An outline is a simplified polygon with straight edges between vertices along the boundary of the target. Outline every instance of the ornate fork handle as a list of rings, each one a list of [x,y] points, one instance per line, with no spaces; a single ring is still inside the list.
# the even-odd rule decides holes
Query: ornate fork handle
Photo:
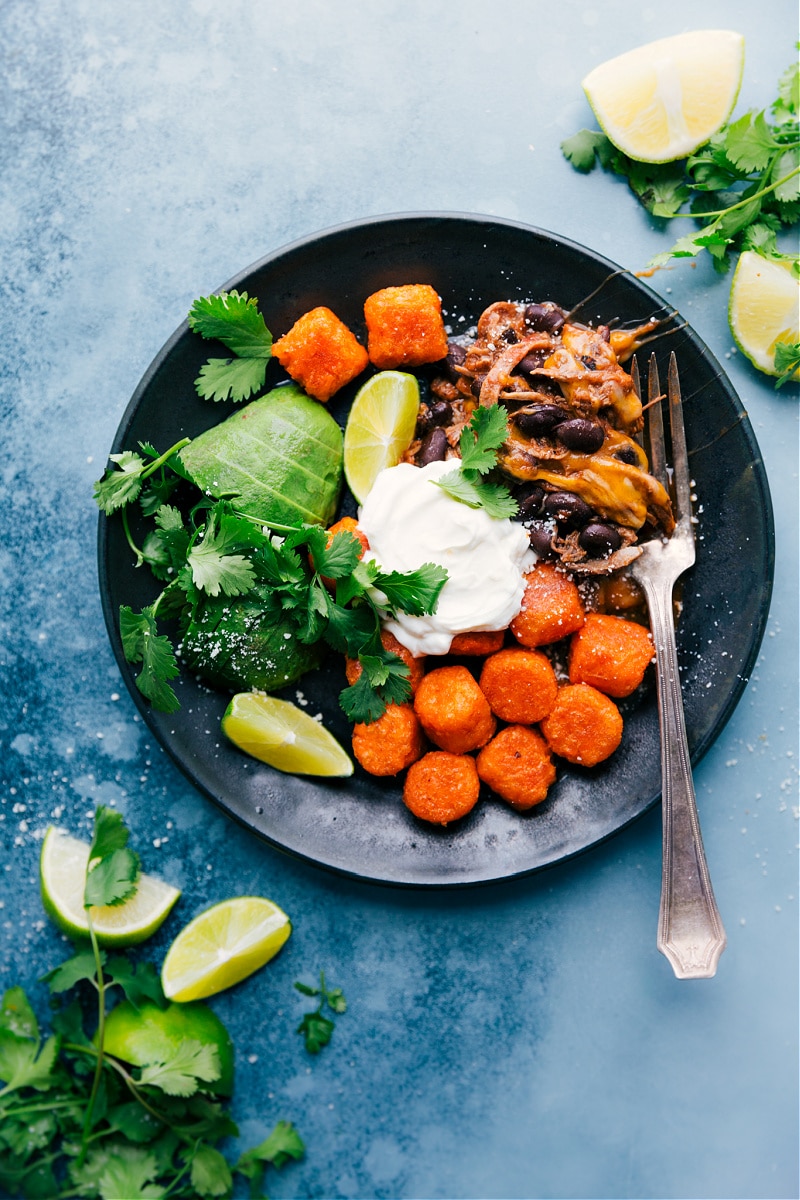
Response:
[[[660,951],[669,959],[678,978],[708,978],[714,976],[719,958],[726,945],[726,937],[714,897],[702,842],[687,743],[674,631],[671,580],[654,581],[644,576],[639,579],[647,597],[657,661],[658,705],[661,730],[663,841],[662,887],[657,944]]]

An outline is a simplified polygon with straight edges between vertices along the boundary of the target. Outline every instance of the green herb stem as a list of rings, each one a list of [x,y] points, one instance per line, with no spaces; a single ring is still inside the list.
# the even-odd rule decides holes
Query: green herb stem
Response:
[[[672,214],[672,218],[688,218],[705,221],[708,217],[715,218],[722,217],[735,210],[745,206],[780,187],[783,183],[787,182],[800,173],[800,165],[780,179],[737,202],[723,209],[707,212],[677,212]]]
[[[188,437],[184,437],[163,454],[146,467],[142,472],[141,478],[146,479],[162,466],[176,453],[192,440]]]
[[[98,1023],[97,1038],[98,1042],[96,1066],[82,1132],[81,1147],[77,1162],[78,1167],[83,1165],[88,1147],[94,1106],[102,1075],[104,1056],[105,1006],[105,983],[103,973],[102,960],[90,913],[90,906],[85,906],[85,911],[90,938],[96,966],[98,998]]]

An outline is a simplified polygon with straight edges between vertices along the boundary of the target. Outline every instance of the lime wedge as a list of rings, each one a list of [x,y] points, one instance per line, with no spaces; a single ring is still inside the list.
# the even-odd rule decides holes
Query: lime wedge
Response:
[[[360,388],[351,407],[344,435],[344,472],[349,487],[358,503],[363,502],[381,470],[396,465],[413,439],[420,400],[418,382],[412,374],[396,371],[383,371],[375,375]]]
[[[172,944],[163,963],[161,979],[164,992],[168,999],[185,1002],[210,996],[232,986],[258,969],[276,955],[291,934],[291,926],[288,916],[270,900],[258,897],[244,896],[224,901],[203,912],[185,927]]]
[[[584,92],[604,132],[617,147],[633,159],[648,162],[666,162],[686,157],[707,141],[726,122],[733,109],[740,88],[744,62],[744,37],[729,30],[700,30],[658,40],[618,56],[596,67],[583,81]]]
[[[290,702],[256,692],[235,694],[222,718],[221,727],[224,734],[244,752],[283,772],[323,776],[350,776],[353,772],[353,763],[338,741],[315,719]]]
[[[184,1041],[191,1040],[216,1047],[219,1058],[220,1076],[210,1086],[210,1091],[229,1096],[233,1090],[234,1068],[234,1050],[232,1041],[223,1023],[209,1007],[201,1002],[186,1004],[170,1003],[164,1010],[149,1002],[140,1003],[137,1009],[127,999],[116,1005],[105,1017],[104,1050],[114,1057],[136,1066],[144,1066],[169,1061]]]
[[[46,832],[40,855],[40,882],[43,905],[48,914],[63,931],[73,938],[90,936],[83,903],[83,892],[90,845],[52,826]],[[143,874],[139,877],[137,891],[131,899],[117,906],[92,906],[90,912],[93,926],[99,942],[104,945],[124,946],[144,941],[160,927],[180,895],[179,890],[152,876]]]
[[[729,322],[736,344],[759,370],[773,376],[780,374],[773,363],[777,343],[800,343],[800,280],[793,274],[789,265],[777,260],[769,260],[752,251],[744,251],[740,256],[732,282],[729,306]],[[793,378],[800,379],[800,372],[795,371]]]

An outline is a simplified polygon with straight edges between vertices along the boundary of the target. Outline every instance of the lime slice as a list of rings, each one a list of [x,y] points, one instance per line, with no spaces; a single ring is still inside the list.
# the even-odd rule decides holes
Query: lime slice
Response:
[[[413,439],[420,400],[418,382],[412,374],[395,371],[383,371],[375,375],[360,388],[352,404],[344,435],[344,471],[347,482],[356,500],[360,503],[364,501],[380,471],[396,465]]]
[[[766,259],[753,251],[744,251],[740,256],[732,282],[729,306],[729,322],[736,344],[759,370],[773,376],[780,374],[773,363],[777,343],[800,343],[800,280],[793,274],[789,265],[779,261]],[[800,372],[795,371],[793,378],[800,379]]]
[[[230,987],[259,969],[278,952],[291,933],[291,926],[288,916],[268,899],[246,896],[224,901],[203,912],[186,926],[171,945],[163,964],[161,980],[165,995],[170,999],[182,1002],[204,998]]]
[[[90,845],[52,826],[46,832],[40,855],[40,882],[43,905],[48,914],[63,931],[73,938],[90,936],[83,903],[83,892]],[[91,906],[90,911],[93,926],[99,942],[104,945],[122,946],[143,942],[160,927],[180,895],[180,890],[152,876],[143,874],[139,877],[137,891],[131,899],[117,906]]]
[[[229,1096],[233,1090],[234,1068],[234,1049],[232,1041],[223,1023],[208,1006],[200,1002],[186,1004],[170,1003],[164,1010],[149,1002],[141,1003],[137,1009],[127,1000],[116,1005],[106,1016],[104,1034],[104,1050],[114,1057],[136,1066],[144,1066],[168,1061],[184,1041],[193,1040],[216,1048],[219,1056],[220,1074],[219,1079],[208,1085],[213,1092]]]
[[[622,54],[596,67],[583,81],[584,92],[604,132],[617,147],[633,159],[648,162],[666,162],[686,157],[707,141],[726,122],[733,109],[740,88],[744,62],[744,37],[728,30],[702,30],[661,39]]]
[[[290,702],[257,692],[235,694],[222,718],[221,727],[224,734],[243,751],[283,772],[322,776],[350,776],[353,772],[353,763],[338,741],[317,721]]]

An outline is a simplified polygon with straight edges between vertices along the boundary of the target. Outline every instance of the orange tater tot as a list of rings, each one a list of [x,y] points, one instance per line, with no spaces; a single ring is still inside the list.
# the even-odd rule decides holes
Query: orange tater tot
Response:
[[[424,742],[420,724],[410,704],[397,705],[391,703],[381,717],[367,725],[358,723],[354,726],[352,741],[353,752],[360,765],[370,774],[378,776],[394,776],[420,758],[424,750]]]
[[[461,754],[484,745],[495,733],[496,723],[487,700],[470,672],[463,665],[438,668],[426,674],[420,683],[414,699],[415,710],[426,734],[437,746],[454,754]]]
[[[590,767],[607,759],[619,747],[623,730],[623,720],[618,708],[610,698],[589,685],[583,683],[561,687],[552,711],[541,723],[541,729],[552,751],[572,763]]]
[[[364,311],[368,334],[368,348],[370,361],[380,369],[408,366],[419,366],[441,360],[448,354],[448,340],[441,313],[441,300],[434,288],[426,284],[413,284],[386,288],[372,294],[365,300]]]
[[[525,811],[545,799],[549,786],[556,780],[556,773],[547,744],[536,731],[522,725],[509,725],[481,749],[477,757],[478,775],[495,793],[520,811]]]
[[[361,558],[365,551],[369,549],[369,544],[365,533],[360,529],[355,518],[351,517],[342,517],[327,529],[328,536],[327,543],[330,544],[336,534],[346,531],[351,533],[361,543],[362,549]]]
[[[445,825],[464,816],[472,810],[479,798],[480,782],[474,758],[466,755],[457,755],[443,751],[432,751],[426,754],[409,768],[403,791],[403,800],[411,812],[420,819],[437,824]]]
[[[321,306],[306,313],[297,320],[290,330],[273,344],[272,353],[292,378],[310,395],[324,403],[334,394],[363,371],[369,361],[367,351],[357,340],[351,330],[327,307]]]
[[[484,657],[501,649],[504,642],[505,630],[498,631],[486,631],[456,634],[453,639],[449,651],[452,655]]]
[[[654,648],[650,632],[643,626],[617,616],[593,613],[588,615],[582,629],[575,634],[571,641],[569,659],[569,676],[571,684],[586,683],[611,696],[618,698],[629,696],[641,683],[647,667],[653,659]]]
[[[381,633],[381,641],[385,649],[397,655],[409,667],[412,695],[416,693],[419,684],[425,673],[425,657],[415,658],[411,652],[396,639],[392,633],[384,629]],[[350,685],[354,684],[363,672],[360,662],[356,659],[346,658],[346,674],[347,680]]]
[[[554,670],[548,658],[539,651],[515,647],[502,650],[486,659],[480,676],[479,685],[496,716],[511,724],[537,724],[549,713],[556,699],[558,685]]]
[[[556,642],[580,629],[584,623],[585,613],[577,587],[571,579],[551,563],[539,562],[526,577],[526,587],[520,611],[510,624],[511,631],[520,643],[527,647],[535,647]]]

